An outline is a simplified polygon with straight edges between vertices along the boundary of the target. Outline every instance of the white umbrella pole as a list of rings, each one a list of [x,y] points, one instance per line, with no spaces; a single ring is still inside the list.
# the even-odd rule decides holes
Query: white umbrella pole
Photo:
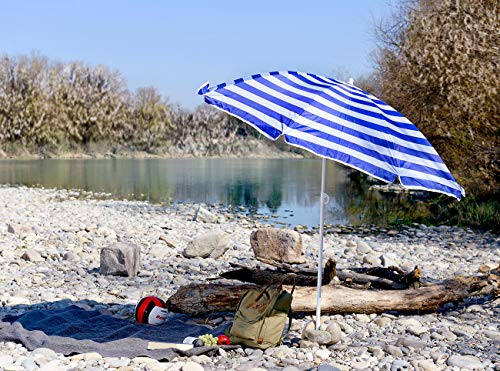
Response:
[[[321,288],[322,284],[323,250],[323,240],[324,218],[324,213],[325,195],[324,191],[325,185],[326,161],[325,158],[322,158],[322,168],[321,183],[320,206],[320,221],[319,240],[318,263],[317,286],[317,295],[316,318],[316,329],[319,329],[320,325],[321,307]]]

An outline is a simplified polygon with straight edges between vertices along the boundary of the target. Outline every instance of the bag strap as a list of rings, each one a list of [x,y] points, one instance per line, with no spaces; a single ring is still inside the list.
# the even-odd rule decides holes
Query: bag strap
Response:
[[[272,283],[264,287],[258,295],[251,303],[247,305],[247,308],[249,308],[253,305],[263,296],[264,292],[272,286]]]

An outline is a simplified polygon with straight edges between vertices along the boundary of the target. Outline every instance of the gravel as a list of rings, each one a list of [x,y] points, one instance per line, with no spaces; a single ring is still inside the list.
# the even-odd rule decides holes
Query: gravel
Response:
[[[5,186],[0,188],[0,280],[2,287],[0,294],[0,318],[7,314],[20,314],[30,309],[62,307],[76,302],[85,309],[97,309],[116,316],[133,319],[133,307],[143,295],[156,295],[167,300],[182,284],[203,282],[230,268],[230,263],[251,264],[255,262],[249,240],[251,231],[266,224],[266,218],[254,219],[239,212],[234,213],[220,205],[199,205],[183,204],[171,206],[152,205],[144,202],[104,199],[86,192]],[[469,369],[500,370],[500,319],[499,298],[471,298],[465,302],[446,305],[436,313],[404,316],[395,314],[335,315],[322,317],[323,329],[334,329],[339,341],[332,345],[320,345],[310,340],[300,340],[303,328],[314,316],[297,316],[284,345],[264,351],[256,350],[221,351],[217,356],[180,357],[169,364],[146,358],[104,358],[99,354],[82,354],[66,357],[45,348],[30,351],[12,342],[0,343],[0,370],[134,370],[299,369],[342,370],[360,369],[371,370],[450,370]],[[500,264],[500,240],[497,235],[454,227],[429,227],[416,225],[395,230],[371,227],[334,226],[325,237],[325,258],[335,257],[339,267],[368,266],[372,264],[397,265],[410,271],[417,264],[423,271],[423,281],[433,282],[459,275],[471,275]],[[101,276],[99,272],[100,249],[117,242],[136,244],[141,250],[141,268],[138,277]],[[205,233],[224,232],[229,235],[228,250],[217,258],[186,258],[183,253],[189,243]],[[305,229],[301,234],[306,251],[306,260],[313,267],[318,253],[318,233]],[[217,217],[217,223],[192,219],[200,206]],[[213,319],[218,324],[227,318]]]

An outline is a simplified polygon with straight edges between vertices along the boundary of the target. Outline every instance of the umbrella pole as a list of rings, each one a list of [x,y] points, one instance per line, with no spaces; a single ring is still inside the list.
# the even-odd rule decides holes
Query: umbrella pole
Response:
[[[316,317],[316,329],[319,329],[320,325],[321,307],[321,288],[322,284],[323,248],[323,238],[324,220],[325,186],[326,159],[322,157],[321,191],[320,198],[320,219],[319,240],[318,263],[317,286],[317,294]]]

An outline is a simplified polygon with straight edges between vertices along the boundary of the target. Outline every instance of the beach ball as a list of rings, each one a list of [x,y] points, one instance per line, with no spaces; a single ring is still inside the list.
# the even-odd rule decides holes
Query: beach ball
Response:
[[[153,296],[148,296],[141,299],[138,303],[135,309],[135,318],[138,323],[156,325],[161,324],[165,322],[167,317],[168,311],[166,307],[166,303],[161,299],[157,297]]]

